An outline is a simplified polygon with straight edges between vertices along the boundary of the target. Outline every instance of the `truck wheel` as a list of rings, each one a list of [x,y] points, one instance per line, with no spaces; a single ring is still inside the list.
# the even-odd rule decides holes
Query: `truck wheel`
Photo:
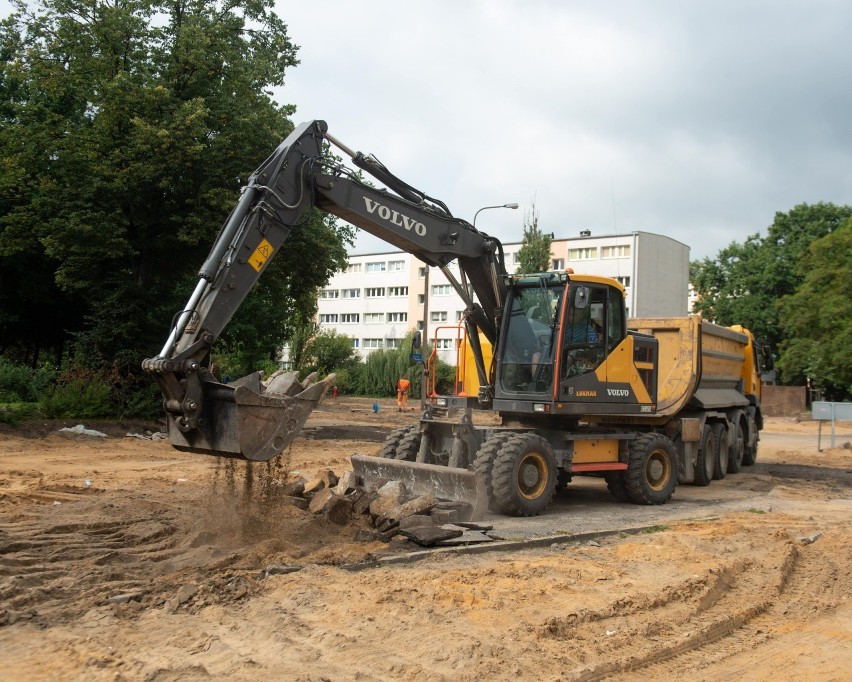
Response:
[[[743,466],[744,451],[745,441],[743,428],[741,422],[737,422],[735,426],[735,434],[733,446],[730,453],[728,471],[730,473],[739,473]]]
[[[502,449],[505,443],[513,434],[508,434],[504,431],[493,435],[485,441],[477,453],[474,462],[474,467],[477,471],[481,472],[487,493],[489,508],[493,511],[499,511],[499,508],[495,500],[492,479],[492,474],[494,461],[498,454]]]
[[[726,425],[719,423],[715,423],[711,428],[713,432],[715,441],[714,462],[714,467],[713,480],[719,480],[724,479],[728,471],[729,453],[729,447],[727,441]]]
[[[492,470],[492,482],[496,504],[501,512],[515,516],[534,516],[544,511],[551,502],[555,493],[557,474],[556,460],[551,446],[544,438],[530,433],[515,435],[507,440],[495,459]]]
[[[628,457],[628,468],[624,474],[625,489],[630,500],[637,504],[663,504],[672,496],[677,483],[678,473],[677,452],[674,445],[669,438],[657,433],[644,433],[631,442]]]
[[[617,501],[622,502],[627,502],[631,499],[628,494],[625,479],[625,471],[613,471],[605,474],[605,478],[608,490]]]
[[[693,484],[699,486],[706,486],[710,484],[715,470],[715,434],[709,425],[705,425],[702,434],[702,440],[698,453]]]
[[[412,426],[407,428],[406,432],[403,436],[396,450],[395,459],[406,461],[416,461],[417,455],[419,451],[421,440],[421,434],[418,426]]]
[[[756,463],[757,455],[757,447],[756,426],[752,420],[750,432],[752,433],[752,437],[746,442],[744,446],[743,463],[744,466],[751,466]]]
[[[396,459],[396,451],[399,444],[402,439],[407,433],[410,427],[400,427],[390,432],[383,443],[383,444],[378,456],[383,458],[392,459]]]

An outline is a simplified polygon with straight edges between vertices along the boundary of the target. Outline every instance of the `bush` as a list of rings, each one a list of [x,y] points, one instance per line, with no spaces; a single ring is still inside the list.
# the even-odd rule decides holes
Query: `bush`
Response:
[[[49,389],[55,378],[55,374],[52,370],[44,368],[33,369],[29,367],[12,363],[0,356],[0,402],[37,402]]]
[[[93,418],[115,416],[115,408],[112,398],[112,386],[99,376],[82,376],[58,383],[40,402],[39,407],[46,418]]]
[[[38,405],[34,403],[11,403],[4,405],[0,405],[0,423],[15,424],[25,420],[37,418],[39,415]]]

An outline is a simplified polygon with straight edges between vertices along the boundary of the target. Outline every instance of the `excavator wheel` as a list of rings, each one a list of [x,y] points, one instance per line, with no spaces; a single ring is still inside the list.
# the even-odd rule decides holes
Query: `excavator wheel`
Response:
[[[655,433],[643,433],[631,442],[628,457],[628,467],[624,474],[625,489],[630,500],[637,504],[663,504],[672,496],[677,483],[678,475],[677,452],[671,440],[663,435]]]
[[[379,457],[387,459],[396,459],[396,452],[402,438],[407,434],[410,427],[401,427],[394,430],[388,435],[383,443],[382,447],[378,454]]]
[[[733,446],[730,452],[728,468],[728,473],[739,473],[744,465],[743,459],[744,455],[745,441],[742,423],[738,421],[734,426],[735,434]]]
[[[622,502],[629,502],[630,498],[628,494],[625,479],[625,472],[621,471],[613,471],[605,474],[605,478],[608,490],[617,501]]]
[[[412,462],[416,461],[417,455],[420,448],[421,436],[419,426],[415,425],[407,428],[396,449],[395,459],[399,460]]]
[[[557,475],[557,465],[552,447],[544,438],[530,433],[520,433],[508,438],[494,460],[492,472],[492,480],[495,502],[501,512],[515,516],[532,516],[540,514],[549,506],[555,494]]]
[[[715,442],[714,470],[713,479],[718,480],[724,479],[728,471],[728,466],[730,455],[730,449],[728,445],[726,429],[725,425],[720,423],[716,423],[711,427],[714,434]]]
[[[485,487],[487,493],[489,509],[496,512],[499,511],[499,507],[496,503],[492,481],[492,472],[495,459],[502,449],[505,443],[512,434],[508,434],[504,432],[499,432],[487,439],[477,453],[474,462],[474,468],[482,474]]]
[[[701,444],[698,453],[693,484],[699,486],[706,486],[710,484],[715,470],[715,454],[716,448],[715,433],[708,424],[703,428]]]

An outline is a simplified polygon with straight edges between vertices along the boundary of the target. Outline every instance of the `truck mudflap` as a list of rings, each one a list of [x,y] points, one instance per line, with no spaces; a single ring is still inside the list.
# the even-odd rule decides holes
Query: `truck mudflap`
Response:
[[[487,493],[481,472],[458,468],[355,454],[351,459],[354,474],[359,477],[360,483],[368,490],[388,481],[401,481],[409,493],[415,495],[433,494],[439,501],[446,501],[462,505],[460,512],[461,520],[478,520],[484,515],[488,507]]]
[[[250,375],[231,384],[208,381],[203,383],[203,405],[200,419],[193,429],[180,428],[180,415],[170,414],[168,420],[168,436],[171,443],[178,450],[200,454],[238,458],[253,461],[267,461],[278,455],[292,443],[333,381],[333,376],[307,386],[291,380],[287,389],[277,392],[274,382],[263,386],[257,375]]]

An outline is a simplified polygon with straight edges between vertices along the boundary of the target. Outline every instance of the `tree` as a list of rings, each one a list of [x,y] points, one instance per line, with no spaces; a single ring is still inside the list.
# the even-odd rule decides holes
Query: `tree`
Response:
[[[0,147],[4,163],[0,168],[0,264],[25,257],[35,261],[31,272],[41,280],[29,297],[58,286],[64,301],[78,301],[78,313],[70,329],[88,361],[102,367],[118,365],[133,373],[141,358],[158,352],[173,314],[183,306],[215,234],[237,199],[240,185],[291,129],[292,106],[275,104],[267,88],[284,83],[285,71],[299,63],[284,22],[272,11],[273,0],[234,0],[227,2],[140,0],[44,0],[36,5],[15,0],[16,12],[0,25]],[[346,260],[345,246],[355,231],[315,211],[294,232],[234,320],[223,341],[223,351],[239,347],[248,360],[270,356],[289,332],[292,317],[310,317],[315,309],[315,293]],[[0,334],[24,328],[19,310],[10,316],[9,299],[0,297]],[[50,345],[59,344],[68,320],[55,321]]]
[[[801,204],[786,213],[778,212],[764,239],[756,234],[749,236],[743,244],[733,243],[720,251],[716,259],[706,258],[691,264],[691,281],[699,297],[695,309],[707,318],[722,325],[741,324],[749,328],[763,342],[775,347],[786,337],[780,321],[777,303],[781,297],[793,294],[802,283],[804,275],[797,269],[809,243],[835,231],[841,223],[852,215],[852,207],[820,203],[812,205]]]
[[[317,371],[321,377],[337,370],[350,366],[354,362],[358,361],[357,353],[352,345],[352,338],[335,330],[323,330],[318,333],[308,342],[304,357],[307,362],[303,361],[311,371]]]
[[[809,377],[816,385],[826,389],[828,396],[838,400],[849,399],[852,394],[852,366],[849,351],[852,346],[852,219],[847,219],[842,225],[825,236],[811,243],[799,263],[797,270],[803,282],[796,292],[781,299],[779,306],[781,321],[786,335],[778,363],[784,379],[787,383],[803,383]]]
[[[540,231],[538,224],[539,217],[534,202],[524,221],[522,245],[518,252],[518,273],[529,273],[544,272],[550,270],[551,256],[551,236]]]

